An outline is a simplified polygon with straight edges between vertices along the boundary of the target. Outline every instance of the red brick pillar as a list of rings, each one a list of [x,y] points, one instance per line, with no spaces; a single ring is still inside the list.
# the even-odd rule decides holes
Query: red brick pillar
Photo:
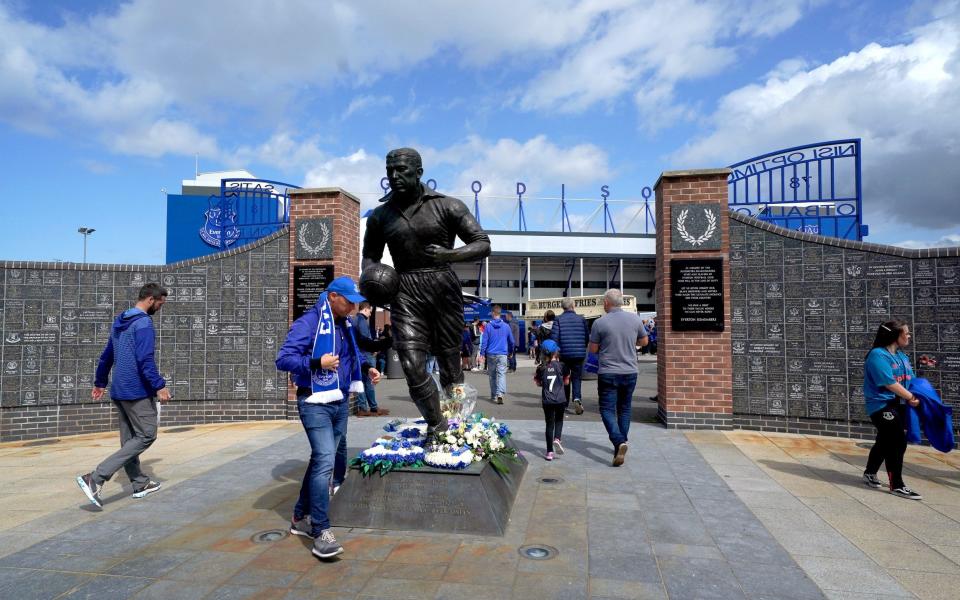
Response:
[[[731,346],[728,193],[727,179],[730,169],[714,169],[664,172],[656,183],[657,261],[656,278],[657,300],[659,417],[668,428],[703,429],[729,429],[732,425],[732,351]],[[675,331],[673,327],[671,259],[722,259],[723,331]]]
[[[348,275],[358,281],[360,270],[360,200],[340,188],[293,189],[290,193],[289,278],[288,298],[289,308],[288,319],[292,322],[295,308],[294,268],[298,266],[312,266],[333,265],[332,278]],[[295,390],[291,385],[288,390],[287,418],[297,418]]]

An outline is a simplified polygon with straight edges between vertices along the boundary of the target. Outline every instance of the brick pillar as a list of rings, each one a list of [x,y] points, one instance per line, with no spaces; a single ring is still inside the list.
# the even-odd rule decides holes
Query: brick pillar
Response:
[[[700,429],[729,429],[732,425],[732,351],[731,346],[728,193],[727,179],[730,169],[708,169],[700,170],[664,172],[655,184],[657,235],[656,289],[657,297],[659,418],[669,428]],[[679,258],[698,259],[722,259],[723,295],[724,305],[724,331],[674,331],[672,327],[671,292],[671,260]],[[720,235],[719,248],[710,250],[690,249],[672,250],[674,224],[671,219],[671,208],[678,204],[694,204],[714,208]],[[703,233],[698,229],[693,236]]]
[[[289,234],[289,321],[293,320],[294,290],[293,281],[294,266],[334,265],[333,277],[352,276],[357,281],[360,273],[360,199],[339,188],[314,188],[314,189],[290,190],[290,209],[289,208],[290,234]],[[308,241],[311,249],[318,249],[317,255],[323,258],[297,258],[299,226],[305,224],[305,220],[318,219],[315,225],[308,221],[314,239]],[[288,386],[287,418],[296,419],[298,416],[296,407],[295,387]],[[327,246],[318,241],[317,228],[322,223],[328,226],[332,238]]]

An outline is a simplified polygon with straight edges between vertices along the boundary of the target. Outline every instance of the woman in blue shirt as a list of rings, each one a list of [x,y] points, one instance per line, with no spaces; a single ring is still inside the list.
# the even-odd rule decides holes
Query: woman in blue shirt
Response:
[[[909,390],[914,374],[907,355],[901,350],[910,343],[911,335],[906,323],[897,318],[880,324],[872,349],[867,355],[864,367],[864,392],[866,411],[877,430],[876,441],[869,454],[867,465],[863,475],[866,485],[880,489],[884,484],[876,477],[880,464],[885,462],[889,480],[889,490],[895,495],[910,499],[921,500],[922,496],[905,485],[902,478],[903,459],[907,445],[904,414],[905,403],[915,407],[920,403]]]

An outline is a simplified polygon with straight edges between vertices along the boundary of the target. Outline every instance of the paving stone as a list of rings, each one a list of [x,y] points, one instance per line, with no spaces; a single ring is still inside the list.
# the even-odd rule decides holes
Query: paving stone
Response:
[[[585,580],[574,576],[559,574],[539,574],[531,573],[518,578],[513,589],[512,598],[519,600],[529,600],[533,598],[555,600],[581,600],[587,597],[587,585]]]
[[[589,584],[589,597],[593,600],[607,599],[628,600],[667,600],[666,592],[661,582],[650,583],[591,577]]]
[[[780,544],[776,539],[769,535],[758,537],[739,535],[715,537],[719,550],[727,560],[740,560],[757,564],[790,566],[796,564],[794,560]]]
[[[168,600],[176,598],[178,600],[200,600],[215,590],[217,583],[206,583],[163,580],[158,580],[134,596],[138,600],[154,599],[159,600]]]
[[[283,588],[264,586],[255,586],[235,585],[227,584],[219,587],[208,595],[204,597],[204,600],[244,600],[248,599],[265,600],[272,598],[283,598],[287,596],[288,590]]]
[[[846,559],[833,557],[811,556],[798,556],[797,563],[821,589],[866,593],[874,593],[892,595],[900,594],[905,597],[911,597],[910,593],[905,590],[877,564],[865,558],[859,559]]]
[[[663,557],[659,561],[665,587],[670,598],[686,598],[702,600],[730,600],[746,597],[740,585],[727,562],[718,560]]]
[[[160,549],[144,554],[135,556],[112,566],[107,572],[112,575],[137,576],[142,577],[157,578],[161,577],[177,566],[196,556],[196,552],[184,550],[167,550]]]
[[[462,600],[466,599],[475,600],[510,600],[512,593],[512,588],[501,586],[442,582],[439,587],[434,598],[436,600]]]
[[[430,598],[436,595],[441,585],[439,581],[406,580],[378,578],[373,578],[361,589],[361,596],[368,596],[390,598],[398,600],[419,600],[425,597]]]
[[[730,565],[745,594],[751,598],[767,597],[772,598],[780,598],[784,600],[821,600],[825,597],[821,591],[799,567],[793,565],[789,566],[762,564],[747,560],[731,560]]]
[[[133,577],[121,577],[104,575],[93,578],[81,585],[69,594],[60,598],[64,600],[100,600],[106,598],[128,598],[133,596],[141,590],[156,581],[152,579]]]
[[[725,558],[717,546],[709,545],[700,545],[678,544],[661,542],[657,542],[652,544],[652,550],[656,556],[665,556],[714,559],[721,560]]]
[[[89,575],[25,569],[0,568],[0,598],[15,598],[19,600],[45,600],[56,597],[82,584],[90,579]]]
[[[900,569],[891,569],[890,571],[899,583],[905,588],[925,600],[956,600],[960,588],[960,574],[956,573],[952,574],[920,572]]]
[[[630,547],[621,548],[606,553],[603,557],[597,556],[591,551],[589,557],[589,574],[591,578],[597,577],[615,580],[646,582],[659,585],[661,579],[655,556],[648,551],[632,552]]]
[[[711,545],[713,541],[704,524],[699,518],[692,518],[682,514],[655,512],[647,512],[644,517],[649,538],[652,542],[661,542],[696,545]]]

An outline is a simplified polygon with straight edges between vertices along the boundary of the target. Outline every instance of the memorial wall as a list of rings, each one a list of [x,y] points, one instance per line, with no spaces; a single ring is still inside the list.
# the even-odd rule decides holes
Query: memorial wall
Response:
[[[138,290],[145,282],[157,281],[170,292],[166,304],[153,318],[157,334],[157,363],[174,399],[163,408],[161,420],[164,425],[255,419],[286,418],[287,378],[274,367],[276,354],[288,328],[289,245],[287,228],[245,247],[206,257],[162,266],[122,265],[91,265],[1,261],[0,300],[0,442],[108,430],[115,427],[112,402],[93,402],[90,395],[98,359],[108,339],[115,314],[134,305]]]
[[[827,238],[786,230],[731,212],[730,227],[731,317],[733,365],[733,405],[735,426],[754,429],[795,431],[871,438],[875,432],[865,414],[862,387],[864,358],[872,345],[879,323],[894,317],[907,321],[913,333],[913,344],[906,350],[917,374],[930,380],[948,404],[960,407],[960,257],[956,248],[914,250]]]

